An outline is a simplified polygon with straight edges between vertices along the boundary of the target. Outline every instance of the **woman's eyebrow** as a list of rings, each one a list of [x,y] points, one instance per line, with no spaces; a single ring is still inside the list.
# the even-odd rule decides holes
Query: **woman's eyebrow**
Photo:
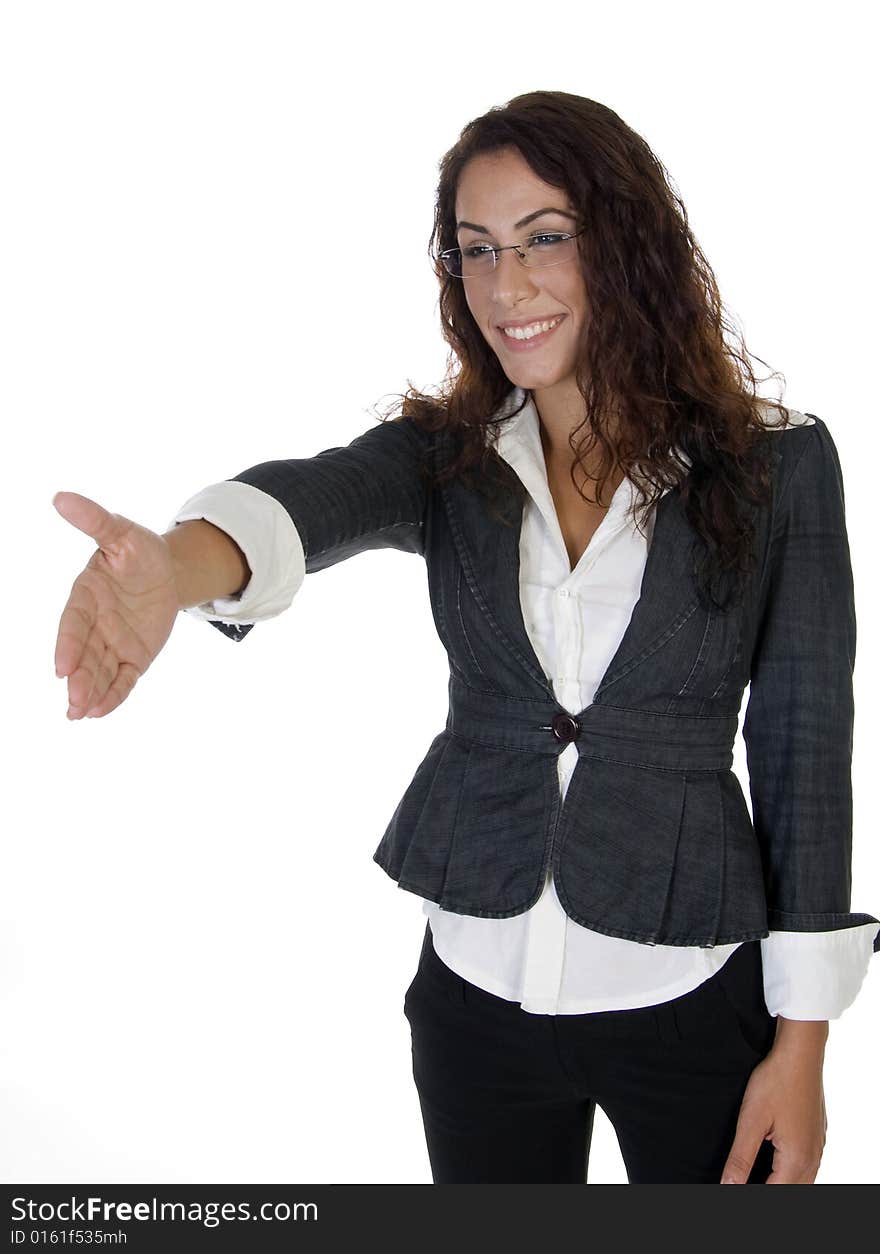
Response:
[[[556,208],[543,208],[529,214],[514,225],[514,229],[520,229],[542,215],[549,213],[555,213],[569,218],[576,222],[576,215],[567,211]],[[485,234],[491,234],[486,227],[466,221],[458,221],[456,230],[460,230],[465,228]]]

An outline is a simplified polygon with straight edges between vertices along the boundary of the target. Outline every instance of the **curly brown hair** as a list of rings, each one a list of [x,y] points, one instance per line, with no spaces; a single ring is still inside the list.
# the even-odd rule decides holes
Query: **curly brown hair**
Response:
[[[760,397],[742,336],[727,321],[714,274],[689,227],[685,205],[671,186],[668,172],[646,143],[613,110],[593,100],[560,91],[536,91],[517,96],[466,124],[455,144],[442,158],[429,251],[440,287],[439,304],[443,335],[450,348],[446,378],[433,396],[411,386],[394,404],[398,419],[410,418],[426,431],[447,431],[454,453],[434,475],[437,484],[456,476],[472,483],[475,476],[508,496],[519,490],[491,445],[495,416],[511,393],[511,383],[469,310],[461,280],[447,273],[438,253],[456,246],[455,196],[464,165],[476,155],[515,147],[540,179],[567,192],[585,230],[578,237],[579,262],[589,295],[590,317],[579,344],[576,380],[586,408],[581,442],[572,445],[571,478],[580,493],[574,467],[596,483],[598,499],[617,465],[643,493],[639,527],[666,487],[677,491],[696,536],[694,569],[702,600],[722,609],[741,596],[745,577],[753,567],[754,509],[771,499],[770,441],[760,438],[766,429],[790,418],[781,402]],[[583,454],[599,447],[598,476],[590,475]],[[712,587],[727,580],[728,596],[720,601]],[[777,410],[777,417],[766,425],[761,410]],[[613,435],[602,415],[615,415]],[[734,334],[739,347],[728,345],[724,333]],[[689,466],[674,454],[678,447],[688,456]]]

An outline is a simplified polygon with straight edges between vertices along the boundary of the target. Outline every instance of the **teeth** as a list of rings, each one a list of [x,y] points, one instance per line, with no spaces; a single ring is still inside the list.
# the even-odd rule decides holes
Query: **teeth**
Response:
[[[557,318],[551,321],[531,324],[526,327],[522,327],[504,328],[504,334],[510,337],[522,340],[531,338],[555,326],[561,319]]]

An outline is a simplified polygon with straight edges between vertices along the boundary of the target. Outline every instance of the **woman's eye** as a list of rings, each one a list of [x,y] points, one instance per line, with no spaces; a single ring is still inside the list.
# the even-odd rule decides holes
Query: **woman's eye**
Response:
[[[487,245],[477,244],[466,246],[461,250],[463,256],[474,257],[481,255],[488,251],[491,251]]]
[[[538,235],[533,235],[530,239],[530,244],[536,244],[542,241],[547,245],[551,245],[556,243],[566,237],[558,233],[545,233]]]

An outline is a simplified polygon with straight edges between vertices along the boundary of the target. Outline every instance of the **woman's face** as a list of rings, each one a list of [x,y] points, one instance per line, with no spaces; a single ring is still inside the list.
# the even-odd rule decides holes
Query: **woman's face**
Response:
[[[505,373],[514,385],[537,392],[552,389],[561,394],[576,386],[574,379],[579,336],[587,318],[586,288],[577,255],[562,263],[545,267],[526,267],[512,249],[499,254],[495,269],[485,275],[456,280],[463,283],[467,304],[482,334],[497,356]],[[457,244],[461,247],[480,242],[502,246],[525,241],[534,233],[578,230],[574,207],[566,194],[540,180],[516,148],[472,157],[459,178],[456,200]],[[499,324],[514,322],[521,325],[561,318],[554,330],[531,341],[509,339]],[[557,209],[533,217],[537,210]]]

